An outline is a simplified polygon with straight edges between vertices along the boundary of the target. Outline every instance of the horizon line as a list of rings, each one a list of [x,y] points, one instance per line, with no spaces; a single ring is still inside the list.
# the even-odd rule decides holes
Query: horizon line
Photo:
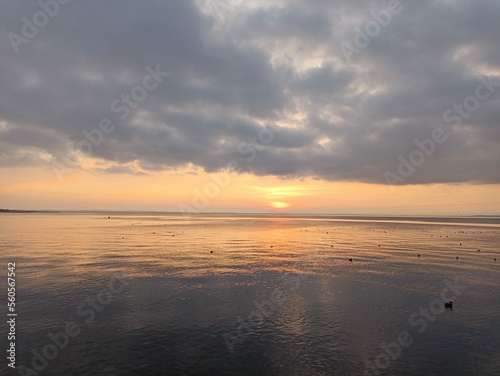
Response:
[[[237,214],[260,215],[294,215],[298,216],[302,215],[307,216],[328,216],[377,217],[500,217],[500,214],[445,214],[414,214],[410,213],[406,214],[386,214],[364,213],[360,214],[350,213],[323,213],[305,212],[301,213],[297,212],[277,211],[254,212],[248,211],[222,211],[200,212],[163,211],[153,210],[122,210],[92,209],[88,210],[72,209],[12,209],[0,208],[0,213],[37,213],[41,214],[74,213],[141,213],[162,214],[195,215],[220,214]]]

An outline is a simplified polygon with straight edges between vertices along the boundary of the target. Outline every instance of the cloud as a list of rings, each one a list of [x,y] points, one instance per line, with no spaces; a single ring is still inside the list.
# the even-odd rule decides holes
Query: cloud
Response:
[[[225,168],[230,161],[237,161],[242,170],[259,176],[310,177],[329,180],[386,183],[384,172],[397,170],[399,154],[406,158],[415,148],[414,140],[429,138],[436,127],[444,128],[448,138],[405,183],[409,184],[461,182],[500,183],[497,165],[500,155],[500,87],[459,125],[442,120],[445,111],[474,93],[479,82],[477,77],[489,75],[500,81],[500,23],[500,5],[497,0],[401,2],[403,8],[368,46],[346,62],[339,45],[344,41],[353,41],[355,25],[361,27],[386,5],[385,0],[366,3],[349,1],[250,1],[223,8],[215,16],[202,1],[175,0],[171,1],[106,1],[71,2],[61,7],[58,14],[15,53],[6,35],[11,31],[21,35],[22,17],[30,18],[40,7],[35,3],[0,4],[0,131],[1,165],[50,167],[50,160],[63,161],[77,151],[78,142],[86,139],[82,132],[98,129],[101,119],[110,118],[116,127],[89,151],[92,157],[114,165],[106,173],[138,173],[125,166],[132,163],[143,172],[176,169],[193,164],[211,172]],[[122,120],[111,105],[142,82],[148,68],[157,66],[171,74]],[[254,158],[241,152],[241,143],[252,144],[267,123],[276,121],[275,110],[284,114],[270,143],[257,143]],[[223,21],[223,28],[214,26]]]
[[[128,166],[113,166],[103,169],[97,169],[98,172],[101,172],[107,174],[118,174],[137,175],[144,175],[146,174],[136,171]]]

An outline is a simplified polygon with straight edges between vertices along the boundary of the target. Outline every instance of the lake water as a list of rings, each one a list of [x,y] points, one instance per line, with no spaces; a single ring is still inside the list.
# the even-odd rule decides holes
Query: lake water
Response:
[[[17,371],[9,369],[3,356],[0,374],[81,375],[493,375],[500,375],[500,218],[428,218],[297,217],[282,215],[195,215],[190,218],[172,214],[60,214],[0,214],[0,254],[3,286],[7,284],[7,262],[16,262],[16,359]],[[8,350],[6,322],[0,328],[2,351]],[[7,291],[3,287],[2,310],[7,313]],[[445,309],[443,300],[453,300],[453,310]]]

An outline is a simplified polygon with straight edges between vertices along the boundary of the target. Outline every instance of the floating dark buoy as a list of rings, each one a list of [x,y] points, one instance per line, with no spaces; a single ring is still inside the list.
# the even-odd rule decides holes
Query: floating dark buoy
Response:
[[[495,257],[494,259],[495,263],[497,260]]]
[[[444,303],[445,308],[448,308],[453,309],[453,302],[451,301],[447,302]]]
[[[349,258],[349,260],[352,264],[353,259],[351,258]]]
[[[273,246],[270,246],[270,248],[273,248]]]
[[[477,252],[480,252],[480,249],[478,249]]]
[[[213,254],[213,251],[210,251],[211,254]]]
[[[379,243],[378,247],[382,246],[380,245]]]
[[[459,244],[462,245],[462,243]]]
[[[155,232],[152,233],[155,234]]]
[[[459,260],[459,257],[457,255],[456,260]]]
[[[418,253],[417,257],[420,258],[420,254]]]
[[[331,245],[332,248],[335,246]]]
[[[110,216],[108,216],[108,219],[110,219]]]

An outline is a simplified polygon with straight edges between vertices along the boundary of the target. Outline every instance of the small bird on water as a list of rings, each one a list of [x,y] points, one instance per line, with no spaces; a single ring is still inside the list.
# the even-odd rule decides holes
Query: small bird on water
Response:
[[[349,260],[352,264],[353,259],[351,258],[349,258]]]

